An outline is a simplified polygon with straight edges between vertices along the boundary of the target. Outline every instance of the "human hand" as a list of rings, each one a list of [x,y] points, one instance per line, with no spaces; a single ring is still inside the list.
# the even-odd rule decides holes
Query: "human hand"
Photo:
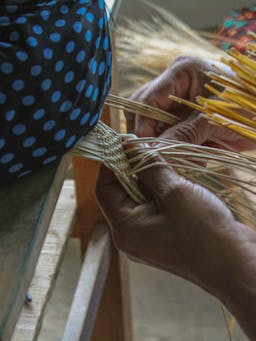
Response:
[[[192,109],[171,100],[167,97],[171,94],[181,98],[193,101],[199,94],[207,97],[209,94],[203,85],[211,80],[206,76],[205,71],[213,70],[212,63],[193,57],[179,57],[158,77],[144,86],[134,93],[132,99],[173,113],[180,117],[184,121],[169,130],[166,134],[175,139],[190,143],[211,145],[216,146],[216,141],[218,141],[218,147],[220,145],[237,150],[248,150],[256,148],[255,143],[250,141],[235,133],[225,128],[216,126],[209,124],[207,119],[199,115],[199,112],[192,112]],[[157,136],[164,132],[168,127],[154,120],[139,116],[135,116],[132,114],[126,113],[128,131],[134,131],[137,136]],[[219,63],[218,66],[225,68],[225,72],[232,72],[225,66]],[[165,133],[160,137],[165,137]],[[209,142],[210,140],[215,142]]]
[[[183,119],[187,118],[192,111],[190,108],[170,100],[168,97],[171,94],[181,98],[193,101],[198,94],[207,95],[208,91],[203,86],[210,79],[205,75],[205,71],[214,70],[210,62],[202,60],[196,57],[180,56],[171,63],[161,75],[143,86],[134,93],[131,97],[131,99],[156,107],[168,112],[171,112]],[[139,136],[155,136],[159,135],[159,131],[157,121],[139,116],[135,116],[132,114],[126,113],[128,128],[128,132],[134,132]]]
[[[136,204],[127,194],[113,175],[106,169],[102,167],[97,185],[97,195],[100,206],[110,224],[116,245],[133,259],[169,271],[187,279],[213,292],[218,291],[224,291],[222,285],[229,284],[229,279],[225,277],[230,274],[230,263],[229,259],[231,251],[242,232],[237,229],[237,224],[231,213],[216,196],[204,188],[185,179],[169,168],[165,167],[156,167],[147,170],[140,174],[139,182],[149,201],[142,204]]]
[[[97,197],[101,208],[112,229],[112,233],[116,246],[124,252],[134,260],[171,272],[191,281],[210,292],[222,301],[231,311],[235,315],[250,338],[254,340],[256,336],[254,316],[256,312],[256,296],[255,292],[256,278],[256,234],[247,227],[236,222],[229,211],[220,200],[207,190],[181,177],[171,169],[164,167],[158,167],[144,171],[139,178],[140,184],[148,198],[148,202],[141,204],[137,204],[130,198],[112,173],[105,168],[101,169],[97,185]]]

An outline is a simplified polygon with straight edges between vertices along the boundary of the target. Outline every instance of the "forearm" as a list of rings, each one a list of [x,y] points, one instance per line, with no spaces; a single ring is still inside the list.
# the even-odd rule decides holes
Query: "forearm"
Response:
[[[235,297],[234,297],[228,302],[226,302],[226,306],[230,311],[236,318],[242,328],[250,340],[256,340],[256,289],[255,291],[256,285],[256,280],[253,287],[250,285],[247,286],[245,283],[239,283],[239,284],[234,292]]]
[[[237,319],[239,323],[250,340],[256,340],[256,233],[248,227],[242,224],[236,223],[233,236],[231,236],[229,246],[227,243],[227,247],[229,252],[227,259],[222,261],[226,261],[229,271],[227,272],[226,283],[220,284],[217,293],[217,295],[223,303]]]
[[[241,326],[251,340],[256,340],[256,233],[244,225],[238,224],[238,228],[240,228],[244,238],[241,242],[239,249],[241,258],[237,265],[237,275],[234,279],[234,286],[232,287],[231,296],[224,303],[237,318]]]

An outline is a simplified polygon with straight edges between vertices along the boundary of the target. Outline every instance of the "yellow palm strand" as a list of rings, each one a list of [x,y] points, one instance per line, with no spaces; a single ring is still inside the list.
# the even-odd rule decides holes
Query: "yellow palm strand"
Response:
[[[241,64],[244,65],[253,70],[256,71],[256,62],[248,57],[244,55],[239,52],[234,48],[232,48],[226,52],[237,60],[240,61]]]
[[[226,58],[221,58],[221,61],[225,64],[231,67],[236,73],[238,78],[242,78],[241,79],[246,81],[253,85],[256,85],[256,80],[254,76],[245,68],[247,67],[242,67],[237,61],[230,59],[230,60]]]
[[[231,120],[223,117],[217,114],[212,114],[214,115],[207,115],[207,116],[211,124],[211,122],[216,123],[221,126],[225,127],[255,142],[256,142],[256,131],[252,131],[250,130],[245,126],[239,126],[237,123],[237,122]]]

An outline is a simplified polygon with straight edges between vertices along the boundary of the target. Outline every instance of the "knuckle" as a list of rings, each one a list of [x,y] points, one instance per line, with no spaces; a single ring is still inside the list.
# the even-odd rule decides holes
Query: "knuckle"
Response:
[[[198,139],[198,133],[194,126],[192,126],[189,124],[177,128],[175,134],[175,138],[179,141],[191,143],[197,143]]]
[[[175,137],[177,140],[189,143],[197,144],[201,144],[207,140],[211,135],[212,130],[211,127],[205,119],[201,117],[197,117],[197,118],[185,124],[181,124],[180,126],[177,126],[175,133]]]

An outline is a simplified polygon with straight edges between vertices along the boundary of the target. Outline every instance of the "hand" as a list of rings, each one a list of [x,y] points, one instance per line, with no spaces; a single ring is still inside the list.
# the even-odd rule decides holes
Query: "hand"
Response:
[[[146,84],[133,95],[132,99],[136,100],[175,114],[184,120],[183,122],[170,129],[167,134],[175,139],[191,143],[213,145],[217,145],[209,142],[209,140],[217,141],[221,144],[236,150],[248,150],[256,148],[256,144],[225,128],[214,126],[208,123],[206,119],[198,115],[198,112],[192,112],[192,109],[178,103],[172,101],[167,97],[171,94],[194,102],[197,95],[210,96],[203,85],[211,80],[205,74],[205,72],[213,69],[211,63],[194,57],[179,57],[158,77],[152,81]],[[164,132],[167,127],[153,120],[127,113],[126,116],[129,131],[134,131],[137,136],[157,136]],[[218,66],[225,67],[226,71],[230,71],[227,67],[219,63]]]
[[[231,271],[225,267],[225,259],[229,257],[230,249],[227,249],[227,245],[232,242],[234,227],[236,223],[231,213],[222,203],[219,199],[206,189],[185,179],[172,170],[166,167],[155,167],[141,173],[139,178],[140,184],[149,199],[147,203],[139,205],[135,204],[112,174],[102,167],[97,186],[97,196],[101,207],[112,228],[113,236],[117,246],[132,258],[144,263],[156,266],[179,275],[205,287],[207,283],[212,285],[216,280],[216,273],[218,280],[222,277],[223,284],[226,280],[226,275]]]
[[[172,101],[167,97],[171,94],[188,100],[194,101],[195,97],[199,95],[207,95],[208,93],[203,86],[209,79],[203,72],[213,70],[210,62],[194,57],[181,56],[175,59],[160,76],[143,86],[132,95],[132,99],[161,109],[168,112],[172,112],[183,119],[187,118],[192,111],[192,109],[178,103]],[[132,114],[126,114],[128,125],[128,129],[130,132],[134,132],[139,136],[157,136],[159,132],[157,129],[157,121],[156,121],[139,116],[136,117]]]
[[[123,251],[133,259],[179,275],[197,284],[217,297],[228,307],[237,318],[248,335],[254,340],[256,336],[256,328],[254,318],[256,311],[256,234],[247,227],[236,222],[227,208],[209,191],[182,178],[171,169],[164,167],[158,167],[147,170],[140,175],[140,184],[149,199],[148,202],[140,205],[135,203],[126,193],[114,176],[106,168],[101,169],[97,185],[97,197],[102,210],[112,229],[113,237],[117,247]]]

